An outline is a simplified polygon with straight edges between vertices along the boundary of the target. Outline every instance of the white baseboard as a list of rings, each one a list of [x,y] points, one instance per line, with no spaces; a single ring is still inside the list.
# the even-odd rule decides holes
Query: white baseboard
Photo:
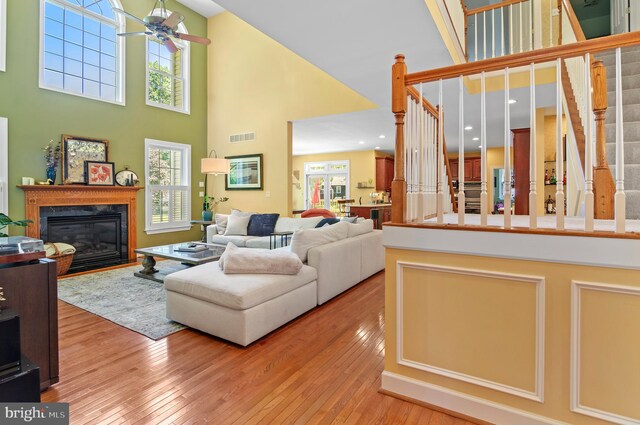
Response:
[[[515,425],[569,425],[566,423],[545,417],[462,393],[386,371],[383,371],[381,379],[382,384],[381,388],[388,392],[443,408],[447,410],[457,412],[463,415],[496,424]]]

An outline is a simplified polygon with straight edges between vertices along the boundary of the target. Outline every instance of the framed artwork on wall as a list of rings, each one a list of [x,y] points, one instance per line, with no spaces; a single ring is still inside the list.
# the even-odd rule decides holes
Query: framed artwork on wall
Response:
[[[114,162],[85,161],[85,174],[87,179],[86,181],[87,185],[110,186],[115,185],[114,172]]]
[[[226,190],[263,190],[263,173],[262,166],[263,154],[254,154],[252,155],[230,156],[224,157],[230,161],[230,171],[226,178],[225,185]]]
[[[109,141],[68,135],[63,135],[62,152],[62,178],[63,184],[86,184],[88,180],[85,171],[85,161],[102,162],[108,161],[108,142]]]

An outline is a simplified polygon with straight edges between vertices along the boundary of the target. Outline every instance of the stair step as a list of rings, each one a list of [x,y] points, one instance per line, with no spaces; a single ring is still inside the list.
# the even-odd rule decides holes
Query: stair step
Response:
[[[623,128],[625,144],[635,142],[640,142],[640,122],[625,122]],[[606,139],[607,143],[615,143],[615,123],[605,125],[606,131]]]
[[[631,89],[623,90],[622,96],[623,98],[623,105],[640,105],[640,88]],[[615,90],[607,93],[608,101],[608,105],[612,107],[615,105]]]
[[[623,119],[625,123],[627,122],[640,121],[640,106],[629,105],[629,106],[623,108]],[[616,122],[616,107],[609,107],[606,112],[605,124],[611,124]]]
[[[640,190],[625,190],[626,200],[625,199],[626,206],[625,211],[627,219],[640,219]]]
[[[640,142],[624,142],[624,160],[626,164],[640,164]],[[615,164],[615,143],[606,143],[606,154],[607,160],[609,164]]]
[[[640,74],[640,60],[639,62],[627,63],[622,63],[622,72],[623,78],[626,77]],[[607,72],[607,79],[615,79],[615,66],[606,66]]]
[[[622,58],[622,64],[628,64],[640,62],[640,50],[635,52],[631,52],[625,53],[623,51]],[[602,55],[602,56],[598,55],[596,58],[597,60],[601,60],[605,66],[609,69],[615,65],[615,54],[611,53],[611,54]]]
[[[633,75],[631,76],[625,76],[622,80],[622,90],[630,89],[634,89],[640,87],[640,75]],[[615,92],[615,75],[613,75],[612,78],[607,78],[607,92]]]
[[[634,190],[640,190],[640,164],[626,164],[624,167],[624,183],[625,189]],[[615,172],[616,168],[615,164],[610,164],[609,166],[615,181]]]

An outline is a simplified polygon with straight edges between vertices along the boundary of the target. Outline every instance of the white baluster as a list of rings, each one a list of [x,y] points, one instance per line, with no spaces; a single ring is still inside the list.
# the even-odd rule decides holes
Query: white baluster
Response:
[[[592,112],[591,81],[591,67],[590,54],[586,54],[584,64],[585,86],[586,109],[585,148],[585,231],[590,232],[594,231],[594,209],[593,176],[593,121],[591,118]]]
[[[500,24],[501,44],[501,48],[500,53],[502,57],[506,54],[505,51],[505,37],[504,30],[505,32],[504,22],[504,18],[505,8],[503,7],[501,8],[500,9]]]
[[[465,155],[464,148],[464,126],[465,128],[464,119],[464,93],[463,78],[461,75],[459,78],[459,139],[458,148],[459,152],[458,171],[458,180],[459,184],[458,195],[458,225],[465,225],[465,200],[464,183],[465,179],[464,170],[464,159]]]
[[[565,197],[563,185],[564,158],[563,151],[562,128],[562,95],[561,60],[559,57],[556,62],[556,181],[556,226],[557,230],[564,230],[564,203]]]
[[[523,24],[522,7],[522,3],[519,3],[519,52],[523,52]]]
[[[486,145],[487,143],[486,136],[486,83],[485,72],[482,70],[481,77],[481,192],[480,196],[481,208],[481,215],[480,222],[481,226],[487,226],[488,203],[487,182],[487,158]]]
[[[509,68],[507,67],[504,71],[504,107],[505,115],[504,138],[504,219],[504,229],[511,229],[511,164],[510,153],[511,135],[510,124],[509,85]]]
[[[625,233],[625,221],[626,195],[624,191],[624,128],[622,92],[622,79],[621,48],[617,48],[616,51],[616,140],[616,187],[615,199],[615,223],[616,233]]]
[[[444,136],[443,113],[443,80],[439,79],[439,93],[438,116],[438,127],[437,166],[438,170],[437,177],[437,224],[443,224],[444,220],[444,215],[443,217],[444,209],[443,174],[444,174],[442,169],[443,165],[443,144]]]
[[[530,7],[529,12],[530,13],[529,18],[529,51],[533,51],[534,35],[534,13],[533,0],[530,0],[529,3]]]
[[[474,48],[475,61],[478,61],[478,13],[474,14],[474,38],[475,50]]]
[[[438,124],[438,120],[436,116],[434,116],[432,122],[432,136],[433,140],[432,147],[432,178],[433,190],[431,198],[432,198],[432,206],[433,210],[432,214],[437,214],[437,201],[438,179],[438,161],[437,163],[438,156],[437,152],[438,140],[438,133],[439,129]]]
[[[508,39],[509,43],[509,54],[513,54],[514,49],[513,48],[514,41],[513,43],[513,9],[512,5],[509,5],[509,35]]]
[[[408,96],[407,100],[407,109],[405,129],[405,144],[403,153],[405,157],[405,170],[406,192],[407,192],[405,214],[404,221],[407,222],[409,221],[411,203],[410,194],[411,190],[410,171],[410,159],[408,153],[410,149],[412,125],[412,106],[413,100],[411,96]]]
[[[529,211],[529,225],[530,229],[537,229],[537,206],[538,202],[537,191],[537,167],[536,154],[537,150],[536,127],[536,96],[535,73],[535,64],[531,62],[530,67],[530,155],[530,174]]]
[[[486,12],[482,12],[483,20],[483,58],[487,60],[487,40],[486,21]]]
[[[549,47],[550,47],[554,45],[553,38],[553,7],[552,2],[553,1],[549,0]]]
[[[491,42],[492,46],[492,56],[490,57],[494,58],[496,57],[495,48],[495,9],[492,9],[491,22],[491,30],[492,38]]]

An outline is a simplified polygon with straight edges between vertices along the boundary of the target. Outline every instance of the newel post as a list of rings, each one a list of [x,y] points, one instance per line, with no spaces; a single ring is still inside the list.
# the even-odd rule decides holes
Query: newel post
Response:
[[[595,204],[594,209],[594,218],[599,219],[613,219],[614,213],[614,201],[615,185],[606,158],[606,132],[605,121],[608,104],[606,81],[606,69],[602,61],[594,61],[592,67],[593,95],[593,111],[595,116],[596,128],[596,164],[594,168],[594,188],[593,188]]]
[[[395,58],[396,61],[392,68],[392,111],[395,117],[396,127],[395,154],[395,162],[394,179],[392,183],[392,223],[404,223],[406,204],[406,190],[405,171],[404,122],[407,106],[407,91],[405,83],[405,76],[407,72],[404,55],[398,54]]]

